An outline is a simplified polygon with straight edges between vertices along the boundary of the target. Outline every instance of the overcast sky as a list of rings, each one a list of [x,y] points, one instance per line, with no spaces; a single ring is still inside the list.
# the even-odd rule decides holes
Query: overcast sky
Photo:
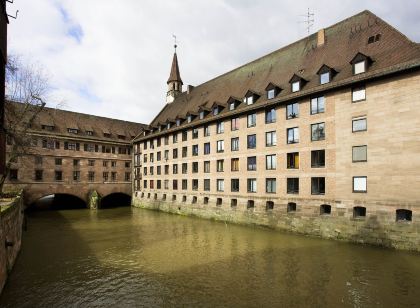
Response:
[[[15,0],[13,4],[8,3],[8,13],[12,15],[19,9],[18,20],[10,19],[8,41],[10,53],[21,55],[26,61],[39,62],[48,72],[52,89],[48,106],[53,107],[60,103],[69,110],[144,123],[149,123],[164,105],[168,78],[173,52],[173,33],[178,36],[178,58],[184,86],[188,84],[197,85],[306,36],[306,25],[301,23],[308,8],[315,13],[315,21],[311,33],[340,21],[367,8],[395,27],[416,42],[420,42],[420,0],[392,0],[374,1],[342,0],[338,1],[240,0],[164,0]]]

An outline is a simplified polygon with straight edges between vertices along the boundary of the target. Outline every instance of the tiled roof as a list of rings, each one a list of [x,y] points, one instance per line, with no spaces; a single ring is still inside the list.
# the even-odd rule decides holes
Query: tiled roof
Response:
[[[174,102],[167,104],[150,124],[154,126],[158,123],[165,123],[168,118],[184,117],[188,113],[196,113],[201,105],[209,108],[216,102],[225,103],[232,97],[242,99],[250,89],[254,93],[265,93],[265,89],[271,83],[282,89],[276,99],[280,101],[282,97],[296,97],[312,89],[320,91],[348,82],[360,80],[361,76],[353,76],[351,61],[359,53],[368,56],[372,61],[367,73],[361,74],[367,76],[377,76],[381,73],[385,74],[391,69],[398,70],[420,66],[420,45],[411,41],[405,36],[391,26],[369,11],[364,11],[325,29],[325,43],[317,47],[317,33],[311,35],[249,63],[195,87],[190,93],[184,92],[177,97]],[[334,70],[334,77],[331,83],[320,86],[318,72],[324,64]],[[306,81],[302,91],[295,93],[291,92],[290,80],[295,74]],[[380,34],[380,40],[368,44],[369,37]],[[256,104],[260,104],[268,101],[265,95],[261,95]],[[255,108],[255,104],[247,107],[240,103],[239,108]],[[222,114],[227,115],[230,111],[226,107]]]
[[[31,132],[41,132],[46,135],[54,135],[67,136],[70,138],[81,138],[98,139],[111,142],[116,141],[123,141],[117,137],[120,135],[126,136],[124,142],[128,142],[142,132],[146,125],[142,124],[103,117],[68,111],[59,109],[44,107],[35,120],[31,128]],[[13,102],[7,102],[6,107],[6,113],[12,114],[11,108],[17,110],[24,107],[24,104]],[[42,129],[42,125],[55,127],[52,131],[44,130]],[[67,129],[76,129],[80,130],[78,134],[69,133]],[[93,131],[93,136],[87,135],[86,131]],[[104,133],[111,134],[110,137],[104,137]],[[19,114],[18,110],[15,114]]]

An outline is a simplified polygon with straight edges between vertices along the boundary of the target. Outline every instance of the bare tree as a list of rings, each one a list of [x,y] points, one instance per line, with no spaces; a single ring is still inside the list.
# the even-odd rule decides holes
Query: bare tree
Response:
[[[32,139],[29,132],[35,120],[44,107],[49,88],[48,84],[48,79],[43,69],[38,65],[24,63],[20,57],[12,55],[8,57],[8,62],[6,66],[6,93],[5,116],[5,126],[7,145],[7,154],[4,174],[0,177],[0,194],[3,190],[4,183],[10,172],[11,165],[20,157],[34,152],[32,144]]]

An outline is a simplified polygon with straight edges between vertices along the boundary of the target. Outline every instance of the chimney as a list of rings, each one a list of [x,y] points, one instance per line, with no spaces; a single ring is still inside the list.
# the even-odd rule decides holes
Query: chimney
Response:
[[[187,94],[190,94],[191,92],[194,88],[195,87],[191,85],[187,85]]]
[[[317,37],[317,47],[319,47],[323,45],[324,45],[325,41],[325,31],[324,29],[320,29],[318,32]]]

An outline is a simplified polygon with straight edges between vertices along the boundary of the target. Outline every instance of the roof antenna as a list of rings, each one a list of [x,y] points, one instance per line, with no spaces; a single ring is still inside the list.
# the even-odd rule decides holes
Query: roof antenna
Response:
[[[306,14],[304,15],[298,15],[305,18],[306,20],[298,22],[301,23],[305,23],[308,35],[309,35],[311,27],[314,25],[314,15],[316,15],[312,12],[311,14],[309,7],[308,10]]]
[[[174,39],[174,48],[176,54],[177,42],[177,38],[175,34],[172,35]]]

